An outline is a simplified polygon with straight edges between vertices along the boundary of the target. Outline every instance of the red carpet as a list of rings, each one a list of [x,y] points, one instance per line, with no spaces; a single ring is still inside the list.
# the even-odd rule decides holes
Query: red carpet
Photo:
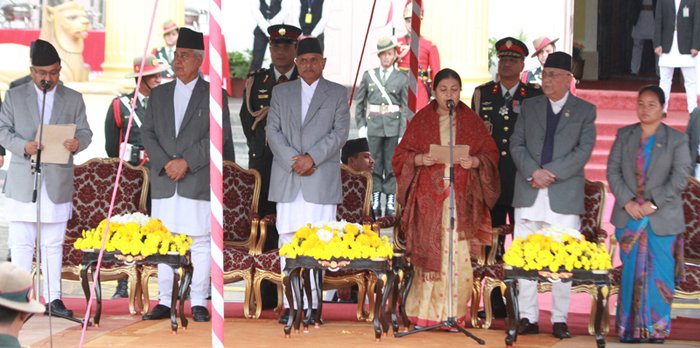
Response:
[[[678,317],[672,321],[671,340],[700,341],[700,319]],[[324,311],[323,316],[325,320],[334,322],[343,321],[355,321],[356,305],[351,304],[324,303]],[[568,323],[572,335],[584,336],[588,335],[588,314],[576,313],[570,313]],[[103,301],[103,320],[107,315],[123,315],[128,314],[127,300],[123,299]],[[243,308],[242,303],[226,302],[225,307],[225,318],[243,318]],[[83,298],[64,298],[67,307],[74,310],[77,316],[85,312],[86,304]],[[552,314],[548,311],[540,310],[540,331],[546,333],[551,331],[550,319]],[[490,330],[505,330],[505,324],[504,319],[494,319]],[[261,319],[273,319],[278,316],[271,310],[264,310],[261,315]],[[608,336],[616,336],[614,330],[614,317],[611,317],[611,331]],[[186,315],[191,318],[189,303],[185,303]],[[155,306],[157,302],[151,300],[151,306]]]

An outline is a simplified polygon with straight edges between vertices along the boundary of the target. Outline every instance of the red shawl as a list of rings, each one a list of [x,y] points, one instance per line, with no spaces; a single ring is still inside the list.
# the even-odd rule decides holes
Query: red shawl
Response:
[[[407,245],[407,255],[411,257],[411,262],[426,272],[439,272],[441,268],[442,215],[443,203],[449,196],[449,191],[444,190],[443,181],[445,164],[438,164],[428,167],[414,167],[414,157],[418,154],[428,153],[430,144],[440,144],[439,123],[439,116],[435,111],[437,104],[433,101],[414,116],[395,151],[392,162],[397,181],[397,200],[402,207],[401,228],[405,233]],[[470,146],[470,155],[477,157],[480,161],[479,168],[466,170],[455,162],[455,176],[456,230],[459,240],[470,240],[472,251],[482,245],[491,245],[492,231],[490,209],[496,202],[500,194],[500,182],[497,168],[499,156],[497,147],[480,117],[461,101],[455,109],[456,125],[456,144],[466,144]]]

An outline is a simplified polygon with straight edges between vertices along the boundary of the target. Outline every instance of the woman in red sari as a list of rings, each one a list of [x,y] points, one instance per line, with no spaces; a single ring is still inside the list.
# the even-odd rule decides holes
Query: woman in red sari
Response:
[[[492,236],[490,209],[495,203],[500,193],[499,177],[497,172],[498,156],[497,148],[482,120],[468,107],[460,101],[461,79],[457,73],[450,69],[442,69],[435,77],[433,85],[435,99],[416,114],[409,124],[401,142],[397,146],[392,162],[397,180],[397,198],[403,209],[401,227],[406,234],[407,254],[415,268],[416,274],[414,282],[406,302],[408,315],[417,326],[424,326],[437,324],[448,319],[447,296],[449,249],[449,182],[449,164],[439,163],[437,159],[429,155],[430,144],[449,145],[449,127],[452,126],[456,145],[469,145],[469,155],[455,159],[454,179],[455,191],[455,222],[453,267],[454,271],[453,306],[452,314],[460,322],[464,322],[473,283],[470,250],[475,251],[485,244],[490,245]],[[449,122],[448,100],[455,102],[453,124]]]

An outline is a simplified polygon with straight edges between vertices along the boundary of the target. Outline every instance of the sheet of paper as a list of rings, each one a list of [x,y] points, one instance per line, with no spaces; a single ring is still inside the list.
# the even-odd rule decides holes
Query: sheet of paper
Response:
[[[430,144],[429,155],[435,158],[440,163],[449,164],[450,160],[450,147],[436,144]],[[467,157],[469,154],[470,145],[454,145],[454,160],[456,164],[459,158]]]
[[[43,148],[41,161],[42,163],[63,164],[67,164],[70,157],[70,151],[64,147],[63,142],[68,139],[72,139],[75,137],[76,125],[74,124],[47,124],[49,125],[44,125],[42,142],[44,147]],[[35,141],[38,141],[39,135],[38,130]],[[32,155],[32,160],[36,161],[36,155]]]

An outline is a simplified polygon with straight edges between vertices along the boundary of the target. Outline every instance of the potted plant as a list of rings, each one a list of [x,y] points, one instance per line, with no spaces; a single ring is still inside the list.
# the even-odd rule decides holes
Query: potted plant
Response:
[[[230,70],[230,74],[232,90],[230,94],[233,97],[242,97],[246,79],[249,73],[249,69],[251,64],[251,56],[252,58],[251,50],[246,50],[242,52],[236,51],[228,52],[228,59]]]

